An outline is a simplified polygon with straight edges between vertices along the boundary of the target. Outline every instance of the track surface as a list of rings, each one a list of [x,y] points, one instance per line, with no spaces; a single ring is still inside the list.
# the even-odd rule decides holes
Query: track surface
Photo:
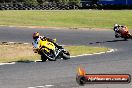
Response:
[[[123,41],[119,39],[115,40],[113,31],[110,30],[106,31],[88,30],[90,31],[82,30],[70,30],[42,29],[38,29],[18,28],[0,27],[0,41],[22,42],[29,42],[29,44],[32,40],[32,34],[35,30],[41,33],[41,35],[45,34],[45,35],[50,37],[51,38],[57,38],[59,44],[64,44],[85,45],[100,46],[104,46],[112,48],[119,50],[113,53],[110,53],[98,55],[88,56],[73,58],[69,60],[66,61],[62,60],[58,60],[54,62],[50,62],[50,61],[42,63],[42,62],[21,63],[17,63],[13,65],[4,65],[0,66],[0,88],[132,88],[132,83],[126,84],[91,84],[83,86],[79,86],[76,82],[75,77],[76,77],[77,69],[78,65],[82,65],[87,72],[88,73],[120,73],[118,74],[124,73],[131,74],[132,76],[132,53],[131,55],[132,47],[132,42],[131,40],[127,41]]]

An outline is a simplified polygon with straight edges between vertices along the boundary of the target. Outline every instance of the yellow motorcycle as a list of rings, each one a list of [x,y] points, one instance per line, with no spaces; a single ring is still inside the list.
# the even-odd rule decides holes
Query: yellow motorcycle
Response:
[[[56,59],[61,59],[61,58],[65,60],[70,59],[70,53],[67,51],[61,46],[61,48],[60,48],[56,46],[55,45],[55,44],[51,42],[46,39],[44,39],[40,41],[40,46],[41,48],[39,50],[33,51],[36,52],[41,55],[41,60],[44,62],[48,60],[51,61],[56,61]]]

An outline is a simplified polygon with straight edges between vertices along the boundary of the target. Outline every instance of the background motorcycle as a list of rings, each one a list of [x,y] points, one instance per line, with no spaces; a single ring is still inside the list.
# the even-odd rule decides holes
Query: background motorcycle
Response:
[[[120,37],[125,39],[123,40],[132,39],[132,35],[126,30],[122,29],[119,29],[119,31],[115,36],[116,38],[120,38]]]

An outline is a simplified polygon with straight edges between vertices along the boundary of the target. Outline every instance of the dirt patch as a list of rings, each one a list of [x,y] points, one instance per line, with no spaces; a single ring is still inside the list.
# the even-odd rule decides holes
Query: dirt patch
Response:
[[[30,60],[30,56],[32,60],[33,58],[36,59],[36,55],[32,50],[32,45],[30,44],[24,44],[20,43],[22,44],[18,43],[10,43],[2,42],[4,43],[0,43],[0,62],[5,62],[16,61],[18,58],[22,60],[27,59],[27,56]]]

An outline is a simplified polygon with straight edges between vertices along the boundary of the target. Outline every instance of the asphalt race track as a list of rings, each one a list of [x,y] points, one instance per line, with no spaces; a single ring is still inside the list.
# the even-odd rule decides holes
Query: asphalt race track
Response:
[[[109,73],[116,74],[116,73],[120,74],[125,73],[132,75],[132,40],[124,41],[121,39],[115,39],[114,36],[114,32],[111,30],[82,30],[78,30],[74,29],[70,30],[44,29],[33,29],[27,28],[7,27],[0,27],[0,41],[17,42],[26,42],[31,43],[32,39],[32,33],[36,31],[40,32],[41,35],[45,34],[45,36],[47,36],[51,38],[57,38],[57,42],[60,44],[65,45],[83,45],[100,46],[104,46],[115,49],[116,50],[115,52],[97,55],[89,56],[85,56],[73,58],[69,60],[58,60],[54,62],[55,61],[40,62],[22,63],[18,63],[10,65],[1,65],[0,68],[0,88],[132,88],[132,83],[126,84],[88,84],[84,86],[79,86],[76,82],[76,78],[77,68],[80,64],[81,65],[83,66],[87,73],[91,74],[102,73],[106,74]]]

